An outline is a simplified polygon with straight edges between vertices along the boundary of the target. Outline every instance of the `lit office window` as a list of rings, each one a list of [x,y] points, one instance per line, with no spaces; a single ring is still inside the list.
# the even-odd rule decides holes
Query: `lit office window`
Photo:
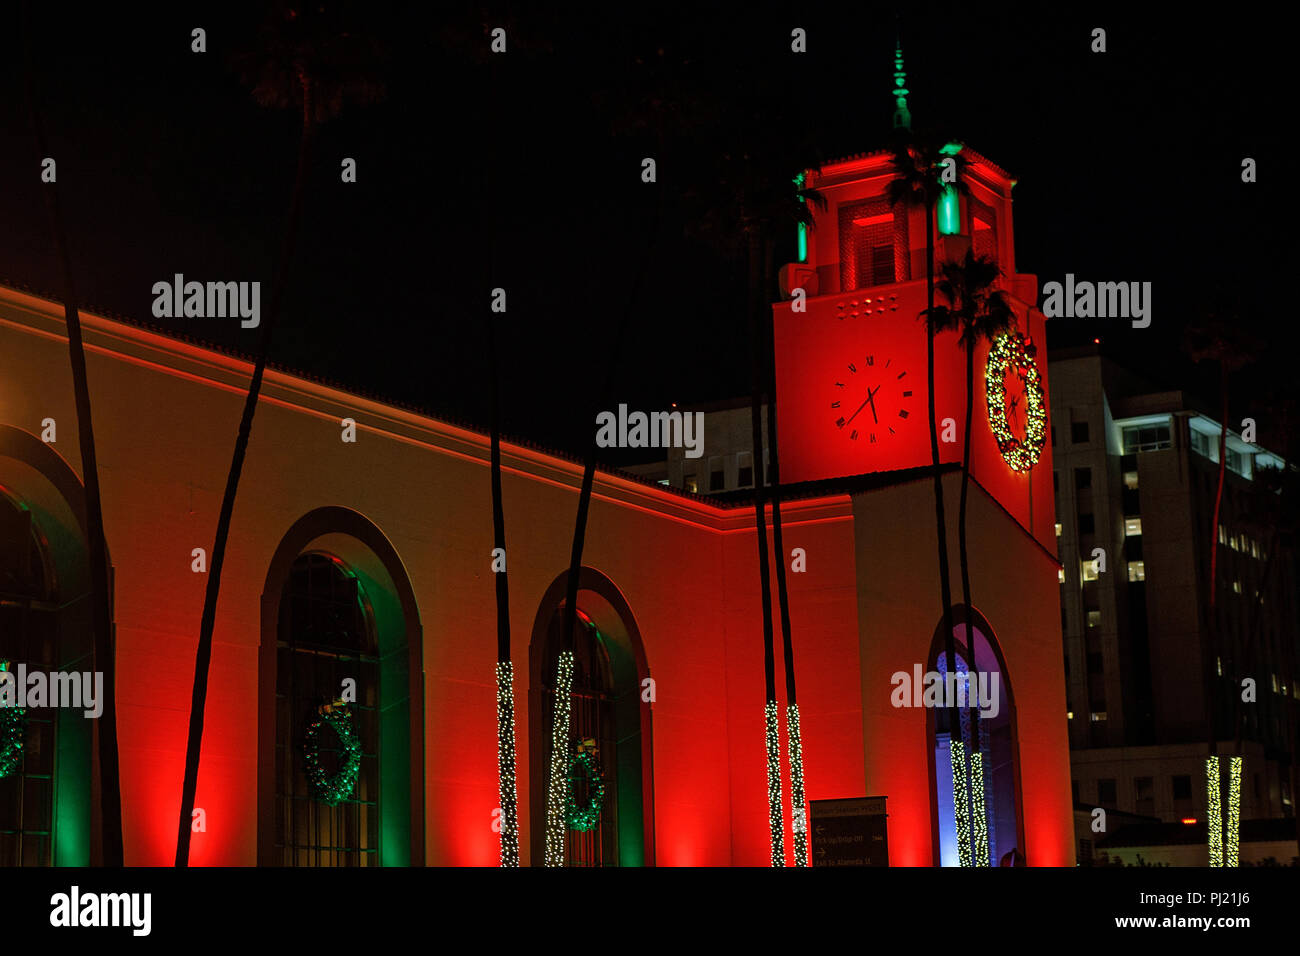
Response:
[[[1058,568],[1058,583],[1063,584],[1065,581],[1065,575],[1064,568]]]
[[[1095,581],[1098,579],[1098,572],[1096,564],[1093,560],[1081,561],[1081,574],[1082,580],[1086,582]]]
[[[1130,561],[1127,565],[1129,582],[1135,582],[1144,581],[1145,577],[1144,568],[1144,561]]]
[[[1104,710],[1099,712],[1094,712],[1090,715],[1090,719],[1094,722],[1102,722],[1107,720],[1107,714]]]
[[[1125,488],[1129,490],[1137,490],[1139,485],[1138,478],[1138,472],[1134,470],[1123,472],[1123,483]]]
[[[1055,533],[1057,537],[1061,536],[1062,532],[1062,525],[1059,521],[1055,525]]]
[[[1131,517],[1125,519],[1125,536],[1140,536],[1142,533],[1142,523],[1140,517]]]

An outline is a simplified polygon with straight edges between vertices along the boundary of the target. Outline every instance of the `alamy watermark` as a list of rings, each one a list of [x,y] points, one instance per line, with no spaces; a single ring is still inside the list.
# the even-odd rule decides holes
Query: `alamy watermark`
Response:
[[[1106,282],[1076,281],[1073,273],[1067,273],[1064,284],[1050,281],[1043,286],[1045,300],[1041,311],[1049,318],[1118,318],[1131,319],[1133,328],[1147,328],[1151,321],[1151,282]]]
[[[997,717],[1000,709],[999,696],[1000,673],[996,671],[967,673],[962,671],[946,674],[930,671],[922,674],[922,664],[913,665],[913,672],[897,671],[891,677],[891,684],[895,686],[891,694],[891,704],[896,708],[910,707],[951,708],[979,707],[981,717],[992,719]]]
[[[82,709],[86,718],[97,719],[103,713],[104,699],[103,692],[104,672],[56,672],[28,671],[25,664],[19,663],[15,670],[0,670],[0,707],[37,708],[59,708]]]
[[[242,328],[256,328],[260,323],[260,281],[201,282],[184,280],[183,274],[177,273],[171,283],[160,281],[153,284],[152,291],[155,299],[151,310],[155,318],[175,318],[186,317],[209,318],[240,317]]]
[[[685,457],[695,459],[703,455],[704,412],[628,412],[627,404],[619,404],[617,414],[611,411],[601,411],[596,418],[597,430],[596,441],[599,448],[657,448],[680,447],[685,449]]]
[[[51,896],[50,926],[58,928],[97,927],[113,927],[130,928],[134,936],[149,936],[151,931],[151,892],[114,893],[82,892],[79,886],[73,885],[67,893],[57,893]]]

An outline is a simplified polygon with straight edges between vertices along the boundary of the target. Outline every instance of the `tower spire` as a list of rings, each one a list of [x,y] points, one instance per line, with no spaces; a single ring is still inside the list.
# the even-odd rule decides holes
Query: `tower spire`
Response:
[[[896,37],[896,48],[894,58],[894,85],[893,94],[896,100],[893,124],[894,129],[902,128],[911,130],[911,118],[907,103],[906,74],[904,70],[901,40]]]

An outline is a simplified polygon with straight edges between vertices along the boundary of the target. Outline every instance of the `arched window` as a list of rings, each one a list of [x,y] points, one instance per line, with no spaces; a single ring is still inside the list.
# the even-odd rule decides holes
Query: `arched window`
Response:
[[[1015,711],[1011,683],[991,629],[980,616],[960,608],[954,610],[955,668],[970,706],[960,709],[961,738],[966,753],[968,806],[973,842],[979,831],[980,816],[988,839],[988,865],[1022,865],[1025,852],[1021,822]],[[934,823],[937,862],[944,866],[958,866],[960,858],[955,818],[951,750],[953,735],[949,708],[942,706],[929,709],[929,745],[932,764]],[[931,648],[928,671],[938,674],[947,687],[947,657],[941,622]],[[979,752],[983,779],[971,780],[972,755]]]
[[[53,569],[31,511],[25,504],[0,489],[0,666],[16,673],[20,664],[30,671],[57,671],[58,622]],[[0,866],[49,866],[53,861],[55,731],[57,710],[25,708],[17,720],[23,736],[23,750],[18,762],[0,780]],[[11,732],[13,718],[6,714],[0,732]]]
[[[596,749],[605,792],[596,828],[586,831],[566,828],[566,864],[573,866],[654,866],[653,745],[649,668],[637,623],[623,595],[606,575],[584,566],[579,577],[577,623],[572,639],[575,658],[570,707],[570,735],[565,745],[568,756],[580,749]],[[531,842],[531,865],[544,865],[547,805],[557,666],[566,642],[561,640],[567,572],[554,579],[535,616],[529,650],[529,739]],[[584,773],[573,771],[575,803],[587,807],[588,788]]]
[[[588,831],[566,830],[566,863],[570,866],[618,866],[618,774],[615,760],[617,741],[614,708],[614,682],[605,638],[590,619],[579,610],[573,640],[574,663],[571,689],[570,738],[567,756],[572,756],[580,748],[594,750],[601,769],[604,789],[601,811],[596,828]],[[556,676],[560,655],[568,647],[561,639],[563,628],[563,611],[557,608],[547,633],[543,667],[543,697],[547,728],[552,727],[556,695]],[[574,786],[575,802],[585,805],[591,793],[587,780],[575,772]],[[550,768],[551,738],[549,732],[545,737],[544,766]]]
[[[380,664],[373,614],[357,576],[340,560],[325,553],[307,552],[294,560],[280,601],[276,667],[275,844],[281,866],[379,866],[379,722],[377,704]],[[345,680],[355,689],[356,701],[345,704],[361,748],[360,772],[353,792],[334,806],[324,803],[310,789],[306,772],[305,733],[325,705],[333,706],[345,693]],[[338,735],[325,724],[318,732],[319,763],[331,776],[341,767],[342,751]]]

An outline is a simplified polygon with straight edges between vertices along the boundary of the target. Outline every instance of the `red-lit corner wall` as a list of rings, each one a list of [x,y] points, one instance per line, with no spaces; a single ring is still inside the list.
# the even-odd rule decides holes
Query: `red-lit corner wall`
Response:
[[[891,675],[925,665],[941,616],[932,480],[923,479],[853,496],[867,792],[888,797],[890,862],[896,866],[928,866],[934,863],[932,791],[926,708],[893,707]],[[980,487],[971,488],[968,534],[973,605],[989,624],[1005,660],[1016,709],[1022,826],[1029,866],[1073,865],[1075,859],[1056,560],[1028,536]],[[955,604],[961,601],[955,504],[961,487],[958,474],[945,477],[945,499],[949,502],[948,545]]]
[[[806,795],[809,800],[864,796],[863,748],[853,521],[848,496],[785,503],[782,508],[785,554],[778,557],[790,569],[793,549],[803,549],[807,571],[788,574],[793,645],[805,762]],[[764,711],[765,694],[761,598],[754,512],[751,507],[731,514],[723,551],[723,591],[726,651],[726,694],[733,864],[745,866],[770,866]],[[776,660],[776,687],[784,741],[786,724],[786,688],[779,613],[773,572],[773,625]],[[790,798],[788,771],[783,770],[783,804],[788,821]],[[786,863],[794,863],[793,841],[788,822],[785,837]]]
[[[927,466],[932,462],[929,443],[926,326],[916,318],[926,307],[926,284],[922,279],[906,283],[808,299],[806,312],[795,313],[787,300],[772,306],[776,347],[782,477],[791,482]],[[988,344],[976,348],[972,429],[972,473],[1015,519],[1049,549],[1055,551],[1055,513],[1050,440],[1045,442],[1038,463],[1027,473],[1012,472],[1002,457],[989,422],[985,384]],[[936,416],[941,432],[947,419],[953,421],[952,441],[939,441],[941,461],[962,461],[966,403],[965,354],[954,331],[935,336]],[[1044,317],[1021,302],[1017,307],[1021,330],[1028,330],[1039,351],[1036,361],[1046,407],[1048,388]],[[1021,275],[1013,287],[1032,299],[1034,277]],[[875,408],[858,409],[870,391]]]

